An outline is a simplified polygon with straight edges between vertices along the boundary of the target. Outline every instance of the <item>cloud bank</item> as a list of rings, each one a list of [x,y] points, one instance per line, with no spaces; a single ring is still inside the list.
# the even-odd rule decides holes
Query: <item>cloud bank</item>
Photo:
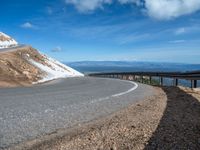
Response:
[[[168,20],[179,17],[185,15],[191,14],[199,10],[200,10],[200,0],[65,0],[66,4],[70,4],[74,5],[79,12],[85,13],[89,11],[93,11],[100,8],[101,10],[105,4],[109,5],[113,3],[114,1],[118,1],[119,3],[124,5],[127,4],[131,5],[135,5],[139,7],[143,10],[145,9],[146,13],[151,17],[160,20]]]
[[[162,20],[168,20],[174,18],[176,18],[180,16],[190,14],[195,12],[199,10],[200,10],[200,0],[145,0],[145,5],[148,15],[157,19]]]

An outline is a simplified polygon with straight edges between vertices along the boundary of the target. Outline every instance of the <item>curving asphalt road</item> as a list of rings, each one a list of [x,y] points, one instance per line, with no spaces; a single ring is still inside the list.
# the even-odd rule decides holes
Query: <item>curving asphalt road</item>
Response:
[[[149,86],[140,84],[136,84],[132,82],[115,79],[92,78],[88,77],[84,77],[82,78],[70,78],[58,80],[46,84],[25,88],[20,88],[0,89],[0,149],[6,148],[24,141],[36,138],[46,134],[54,132],[57,129],[64,128],[68,128],[78,124],[90,121],[99,117],[105,116],[127,106],[132,103],[154,94],[153,88]]]

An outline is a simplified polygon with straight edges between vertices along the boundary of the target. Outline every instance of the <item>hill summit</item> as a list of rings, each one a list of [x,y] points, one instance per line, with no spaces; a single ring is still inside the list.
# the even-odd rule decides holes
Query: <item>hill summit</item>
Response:
[[[18,44],[14,39],[2,32],[0,32],[0,49],[5,48],[14,47],[12,46],[17,46]]]

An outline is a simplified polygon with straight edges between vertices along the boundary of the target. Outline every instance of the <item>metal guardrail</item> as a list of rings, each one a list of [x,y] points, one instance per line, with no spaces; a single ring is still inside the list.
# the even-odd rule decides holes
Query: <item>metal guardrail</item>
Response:
[[[159,77],[159,83],[162,87],[163,85],[163,79],[166,78],[170,78],[174,79],[174,86],[178,86],[179,82],[179,79],[190,80],[191,82],[191,88],[197,88],[197,81],[200,80],[200,71],[197,71],[193,72],[116,72],[98,73],[93,73],[88,75],[90,76],[99,77],[116,78],[128,80],[134,80],[139,77],[143,83],[144,79],[148,78],[150,85],[152,82],[152,78],[155,77]]]

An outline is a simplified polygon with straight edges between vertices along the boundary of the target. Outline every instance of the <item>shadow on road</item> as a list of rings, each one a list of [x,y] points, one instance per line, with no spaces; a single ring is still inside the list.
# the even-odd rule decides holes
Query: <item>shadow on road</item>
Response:
[[[167,105],[162,118],[156,130],[153,134],[145,148],[145,150],[153,150],[157,149],[162,150],[168,150],[166,149],[175,150],[180,149],[195,150],[200,149],[200,104],[198,100],[192,96],[188,94],[182,90],[176,87],[164,87],[163,89],[166,94],[168,99],[167,101]]]

